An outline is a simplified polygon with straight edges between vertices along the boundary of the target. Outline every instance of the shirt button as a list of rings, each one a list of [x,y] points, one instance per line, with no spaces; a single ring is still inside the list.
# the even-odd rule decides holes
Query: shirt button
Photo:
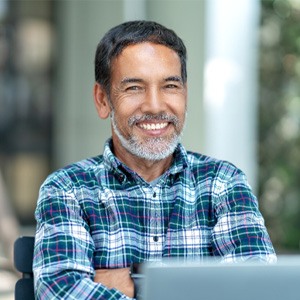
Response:
[[[157,195],[155,191],[153,194],[153,198],[156,198],[156,194]]]
[[[158,236],[154,236],[153,239],[154,242],[158,242],[159,238]]]

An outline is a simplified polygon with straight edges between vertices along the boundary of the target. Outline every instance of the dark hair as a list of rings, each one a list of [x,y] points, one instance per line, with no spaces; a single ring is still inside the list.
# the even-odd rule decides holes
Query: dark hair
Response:
[[[111,64],[114,58],[116,58],[122,51],[126,47],[130,45],[146,42],[150,42],[163,45],[175,51],[179,56],[181,64],[181,74],[183,82],[186,82],[187,78],[186,65],[186,48],[183,42],[174,31],[167,28],[162,25],[152,21],[130,21],[121,24],[109,30],[100,41],[97,47],[95,58],[95,80],[104,87],[109,95],[110,86]]]

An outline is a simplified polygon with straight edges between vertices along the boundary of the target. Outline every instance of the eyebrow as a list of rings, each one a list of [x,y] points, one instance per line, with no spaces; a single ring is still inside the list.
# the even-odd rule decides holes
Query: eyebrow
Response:
[[[164,80],[165,82],[172,81],[183,83],[183,81],[181,77],[179,76],[171,76],[169,77],[168,77]]]
[[[125,78],[121,80],[121,84],[124,85],[130,83],[140,83],[144,81],[143,79],[137,78],[125,77],[127,78]],[[183,83],[183,81],[181,77],[182,76],[170,76],[164,79],[165,82],[173,81]]]
[[[143,80],[138,78],[131,78],[125,77],[127,78],[122,79],[121,84],[134,83],[138,83],[136,82],[140,83],[138,82],[143,82]]]

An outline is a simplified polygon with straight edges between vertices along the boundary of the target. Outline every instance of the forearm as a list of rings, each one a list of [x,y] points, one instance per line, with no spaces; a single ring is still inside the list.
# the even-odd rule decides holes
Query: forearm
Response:
[[[48,270],[44,270],[42,274],[36,279],[35,290],[36,299],[50,299],[90,299],[112,300],[123,299],[131,299],[126,297],[122,292],[116,289],[112,288],[111,289],[100,283],[93,282],[92,278],[91,278],[86,274],[78,272],[66,270],[59,273],[54,273],[51,275],[49,275],[45,272]]]
[[[255,259],[266,262],[271,262],[276,260],[275,252],[269,236],[263,222],[261,215],[256,215],[252,212],[245,213],[238,215],[232,214],[228,214],[219,219],[217,224],[214,228],[212,236],[213,246],[213,255],[222,256],[223,261],[233,262],[236,261],[243,261],[255,258]]]
[[[112,283],[97,276],[97,271],[94,271],[92,264],[92,258],[87,254],[92,252],[87,245],[90,243],[85,243],[85,247],[81,246],[79,241],[69,236],[63,236],[61,233],[48,236],[42,233],[47,230],[49,234],[54,228],[44,228],[38,231],[36,237],[36,241],[34,262],[33,266],[35,279],[35,291],[37,299],[90,299],[114,300],[121,299],[131,299],[125,295],[131,296],[130,290],[124,288],[124,284],[116,284],[115,280]],[[129,269],[124,275],[124,281],[126,278],[129,282]]]
[[[255,258],[266,262],[276,260],[276,255],[265,225],[263,217],[259,210],[257,199],[253,194],[244,174],[242,172],[238,172],[224,184],[221,189],[217,190],[214,194],[213,202],[215,207],[216,215],[216,223],[212,231],[212,246],[214,255],[222,256],[224,260],[230,261],[247,260],[250,258]]]

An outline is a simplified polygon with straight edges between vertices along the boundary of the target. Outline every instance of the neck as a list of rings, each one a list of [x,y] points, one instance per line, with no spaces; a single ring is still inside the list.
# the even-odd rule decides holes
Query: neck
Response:
[[[152,161],[137,157],[130,153],[122,147],[115,147],[114,143],[114,153],[117,158],[131,169],[141,176],[145,181],[150,182],[154,180],[160,176],[165,173],[165,171],[169,168],[171,164],[173,159],[173,154],[162,160],[156,161]]]

